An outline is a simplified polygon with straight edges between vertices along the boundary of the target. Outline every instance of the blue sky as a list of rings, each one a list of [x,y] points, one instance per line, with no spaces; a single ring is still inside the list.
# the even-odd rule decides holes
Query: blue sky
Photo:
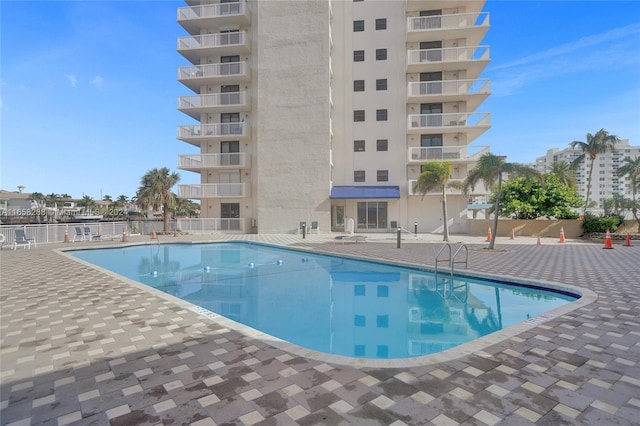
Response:
[[[0,94],[1,133],[0,188],[11,191],[24,184],[26,192],[67,193],[75,197],[134,196],[142,175],[150,169],[165,166],[180,173],[183,183],[198,183],[198,175],[176,169],[177,155],[195,153],[198,149],[175,139],[177,126],[193,120],[176,110],[178,96],[191,94],[189,90],[177,82],[177,67],[189,65],[176,51],[177,38],[185,33],[176,22],[177,8],[185,5],[180,1],[25,1],[3,0],[0,6],[1,21]],[[491,112],[492,128],[473,144],[490,146],[493,153],[508,156],[509,161],[530,162],[553,147],[565,148],[572,140],[585,140],[585,135],[603,128],[640,146],[640,1],[487,1],[484,9],[490,13],[491,28],[483,43],[491,46],[491,63],[481,77],[491,79],[492,95],[478,110]]]

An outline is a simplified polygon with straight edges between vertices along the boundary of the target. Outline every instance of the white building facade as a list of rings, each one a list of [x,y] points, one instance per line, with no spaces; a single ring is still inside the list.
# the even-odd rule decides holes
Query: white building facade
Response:
[[[593,164],[590,200],[595,201],[601,209],[603,200],[612,198],[615,193],[631,199],[632,194],[631,181],[626,177],[618,177],[617,168],[623,164],[626,157],[633,158],[640,155],[640,146],[630,146],[629,140],[623,139],[616,146],[616,153],[609,152],[598,155]],[[562,150],[556,148],[548,150],[545,156],[536,158],[535,167],[540,173],[549,172],[554,162],[565,162],[570,164],[582,154],[579,148],[574,149],[570,147]],[[586,200],[587,190],[587,180],[592,161],[587,157],[579,166],[576,171],[576,180],[578,192],[582,198]]]
[[[414,190],[422,165],[428,161],[451,161],[453,180],[463,180],[487,147],[469,145],[490,127],[490,113],[477,111],[490,92],[489,81],[479,77],[489,61],[489,48],[481,43],[489,27],[489,14],[482,11],[485,1],[439,0],[382,0],[230,1],[215,2],[192,0],[178,10],[178,22],[189,34],[178,39],[178,51],[192,64],[178,69],[178,80],[195,93],[180,97],[178,107],[195,122],[178,126],[178,139],[200,148],[198,154],[180,155],[178,168],[201,174],[201,184],[179,186],[177,196],[201,200],[201,217],[211,219],[214,229],[267,233],[294,232],[301,222],[318,223],[320,231],[388,232],[399,226],[426,232],[442,232],[441,197],[437,192],[423,197]],[[451,232],[467,231],[467,197],[453,190],[447,197]]]

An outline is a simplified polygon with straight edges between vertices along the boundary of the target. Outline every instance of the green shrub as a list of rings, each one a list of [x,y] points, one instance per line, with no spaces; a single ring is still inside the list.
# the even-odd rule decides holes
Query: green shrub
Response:
[[[584,233],[588,234],[595,233],[603,233],[607,231],[614,232],[620,225],[623,221],[620,216],[596,216],[587,214],[584,219],[582,225]]]

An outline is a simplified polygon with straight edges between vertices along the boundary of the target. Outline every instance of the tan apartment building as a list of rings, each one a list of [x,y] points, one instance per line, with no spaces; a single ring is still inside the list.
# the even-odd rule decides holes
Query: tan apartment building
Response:
[[[179,185],[178,196],[200,200],[204,229],[267,233],[296,232],[300,222],[318,223],[320,231],[388,232],[399,226],[426,232],[442,231],[440,194],[418,195],[414,187],[424,162],[449,160],[453,166],[451,179],[462,180],[487,148],[469,145],[491,126],[489,113],[477,110],[490,93],[489,81],[479,77],[489,61],[489,47],[481,44],[489,26],[488,12],[483,12],[484,1],[442,0],[401,0],[209,1],[187,0],[187,5],[178,9],[178,22],[188,34],[178,39],[178,50],[191,64],[178,69],[178,79],[195,94],[180,96],[178,108],[193,119],[193,124],[179,125],[178,139],[200,148],[198,154],[179,156],[179,168],[201,174],[201,184]],[[448,196],[451,232],[467,231],[467,197],[453,191]]]

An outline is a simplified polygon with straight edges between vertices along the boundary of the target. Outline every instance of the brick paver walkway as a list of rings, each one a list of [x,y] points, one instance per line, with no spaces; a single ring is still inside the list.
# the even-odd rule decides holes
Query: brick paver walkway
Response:
[[[0,251],[0,414],[1,424],[94,424],[133,425],[137,424],[248,425],[468,425],[525,424],[638,425],[640,414],[640,245],[603,250],[600,244],[568,242],[562,245],[548,238],[538,247],[532,239],[498,240],[497,251],[488,252],[482,239],[456,236],[470,244],[469,269],[481,274],[565,283],[594,291],[598,300],[468,355],[429,365],[398,368],[353,367],[300,356],[195,313],[185,304],[80,263],[53,250],[70,245],[39,246],[32,250]],[[372,236],[367,243],[339,244],[329,235],[309,235],[305,240],[293,235],[184,237],[171,240],[241,238],[380,259],[431,265],[440,244],[435,237],[407,238],[398,249],[393,236]],[[90,243],[114,247],[118,242]]]

